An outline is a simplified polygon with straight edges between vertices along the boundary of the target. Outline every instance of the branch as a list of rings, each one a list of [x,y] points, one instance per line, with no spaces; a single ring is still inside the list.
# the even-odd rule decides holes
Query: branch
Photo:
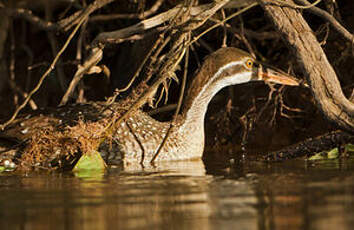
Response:
[[[113,43],[117,44],[129,40],[133,40],[142,39],[146,35],[146,31],[155,28],[152,32],[159,32],[163,29],[166,30],[164,23],[173,19],[181,10],[186,10],[179,5],[167,11],[138,23],[129,27],[114,31],[101,33],[91,42],[91,54],[85,61],[83,65],[79,67],[75,74],[73,79],[71,82],[69,87],[61,101],[60,105],[65,105],[72,94],[78,83],[82,78],[84,74],[88,72],[90,68],[95,66],[101,59],[103,54],[103,49],[106,44]],[[230,0],[224,0],[217,3],[206,4],[204,5],[192,7],[190,10],[190,17],[195,16],[196,20],[190,23],[189,27],[194,27],[195,28],[201,25],[218,10],[226,4]],[[194,28],[187,28],[192,29]]]
[[[167,11],[150,18],[142,21],[134,25],[118,30],[109,32],[105,32],[101,33],[96,37],[92,43],[93,45],[102,44],[100,45],[111,44],[117,44],[126,41],[131,37],[136,36],[145,32],[148,30],[155,28],[173,19],[178,12],[180,11],[182,6],[179,5]],[[223,8],[238,8],[246,5],[245,9],[242,9],[238,14],[243,12],[256,5],[255,0],[243,0],[237,1],[224,0],[220,1],[216,1],[215,3],[206,4],[192,7],[190,10],[190,18],[198,16],[199,20],[203,21],[203,13],[206,17],[209,15],[213,15],[218,9]],[[181,10],[187,10],[185,7]]]
[[[337,147],[343,144],[350,143],[354,143],[354,135],[352,135],[342,131],[333,131],[335,132],[330,132],[320,136],[314,138],[310,138],[305,140],[300,143],[287,147],[278,151],[275,151],[266,155],[265,158],[266,161],[281,161],[305,156],[310,157],[319,152]]]
[[[338,32],[347,40],[351,43],[354,41],[354,35],[352,34],[345,28],[330,14],[324,10],[321,9],[317,7],[310,7],[312,8],[307,8],[306,10],[328,21],[332,26]],[[295,0],[305,6],[308,6],[310,3],[308,1],[304,0]]]
[[[19,113],[27,104],[31,99],[31,98],[40,88],[40,87],[45,79],[51,72],[54,68],[60,57],[66,49],[70,43],[72,39],[82,24],[82,23],[87,19],[83,18],[81,20],[76,26],[69,36],[67,40],[56,56],[53,60],[51,64],[45,73],[42,75],[34,89],[30,92],[24,101],[16,110],[13,114],[10,119],[3,124],[0,124],[0,130],[4,130],[3,129],[14,121]]]
[[[86,8],[78,11],[56,23],[44,20],[37,16],[33,14],[31,10],[20,8],[15,8],[5,7],[4,5],[0,5],[0,10],[2,7],[8,16],[22,18],[26,20],[44,30],[49,31],[67,31],[80,22],[81,18],[85,18],[93,12],[114,1],[115,0],[96,0],[96,1],[87,6]]]
[[[67,31],[80,22],[81,18],[85,18],[89,16],[90,14],[108,4],[114,1],[115,0],[97,0],[95,1],[86,7],[86,8],[76,12],[72,15],[67,18],[64,19],[59,22],[58,23],[59,28],[60,28],[65,31]]]
[[[269,0],[260,0],[263,4],[261,5],[275,25],[276,29],[279,31],[289,47],[293,49],[298,61],[304,72],[310,85],[316,101],[319,108],[327,118],[340,128],[354,134],[354,104],[349,101],[344,95],[336,75],[325,54],[309,26],[300,13],[296,10],[286,7],[281,7],[267,4]],[[291,3],[293,2],[288,0],[286,2]]]
[[[155,4],[148,10],[141,13],[122,14],[118,14],[102,15],[95,15],[90,18],[90,21],[104,21],[108,20],[125,19],[142,19],[147,17],[155,13],[160,7],[164,1],[162,0],[156,0]]]
[[[14,8],[4,7],[4,12],[9,16],[17,18],[22,18],[26,20],[44,30],[48,31],[52,31],[59,30],[58,25],[55,23],[41,19],[41,18],[33,14],[31,10],[20,8]]]

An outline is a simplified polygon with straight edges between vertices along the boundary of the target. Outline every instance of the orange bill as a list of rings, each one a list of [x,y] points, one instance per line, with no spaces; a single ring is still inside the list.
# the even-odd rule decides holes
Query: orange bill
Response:
[[[269,82],[278,84],[294,86],[298,86],[300,85],[300,81],[292,76],[279,70],[274,70],[276,69],[266,67],[262,65],[259,65],[257,68],[257,74],[258,80],[262,80],[266,82]]]

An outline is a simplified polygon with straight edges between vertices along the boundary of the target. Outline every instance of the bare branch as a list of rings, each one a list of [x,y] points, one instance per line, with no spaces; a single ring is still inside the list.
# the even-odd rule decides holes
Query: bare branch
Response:
[[[90,21],[94,21],[92,22],[99,21],[103,21],[121,19],[142,19],[147,17],[155,13],[160,7],[164,1],[162,0],[156,0],[156,1],[152,7],[148,10],[143,12],[144,13],[120,14],[102,15],[95,15],[90,18]]]
[[[352,34],[345,28],[330,14],[324,10],[321,9],[317,7],[310,7],[312,8],[307,8],[306,10],[324,19],[330,23],[334,29],[338,32],[347,40],[351,43],[353,43],[354,41],[354,35]],[[307,6],[310,4],[308,1],[304,0],[295,0],[301,4]]]
[[[336,75],[325,54],[309,26],[298,11],[290,8],[282,8],[277,6],[266,4],[262,4],[262,6],[269,16],[287,43],[294,51],[310,85],[318,106],[327,118],[342,129],[352,133],[354,132],[354,104],[349,101],[344,95]],[[261,0],[261,2],[268,3],[268,0]],[[292,2],[287,0],[288,3],[292,4]]]
[[[83,18],[82,19],[69,36],[67,40],[61,49],[56,56],[47,70],[41,77],[39,81],[35,87],[28,95],[24,101],[16,110],[13,114],[10,119],[3,124],[0,125],[0,129],[2,130],[7,126],[13,122],[19,113],[27,104],[30,100],[33,95],[40,89],[40,87],[45,79],[51,72],[54,68],[60,57],[66,49],[74,36],[82,24],[82,23],[87,19]]]

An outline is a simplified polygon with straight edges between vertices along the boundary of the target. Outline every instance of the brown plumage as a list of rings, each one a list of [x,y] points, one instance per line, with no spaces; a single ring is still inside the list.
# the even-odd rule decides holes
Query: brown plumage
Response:
[[[166,142],[155,161],[183,160],[201,157],[204,149],[204,117],[209,103],[212,98],[219,90],[228,85],[245,83],[254,80],[261,80],[265,73],[261,73],[261,68],[253,67],[253,59],[251,55],[236,48],[222,48],[207,57],[190,85],[186,95],[180,117],[174,125]],[[52,110],[44,110],[30,116],[21,118],[0,134],[1,138],[14,140],[19,143],[25,143],[22,152],[37,150],[37,156],[29,155],[26,159],[35,160],[31,164],[35,163],[37,158],[41,159],[40,164],[52,165],[51,153],[42,153],[43,149],[66,155],[75,156],[75,151],[86,146],[92,146],[85,140],[91,137],[92,141],[99,139],[99,135],[112,117],[118,114],[127,108],[117,101],[107,109],[103,103],[92,103],[62,107]],[[99,149],[103,156],[108,162],[115,163],[120,161],[129,162],[141,162],[146,163],[150,162],[160,145],[171,123],[157,121],[142,111],[137,111],[133,116],[129,117],[114,130],[113,136],[100,145]],[[296,81],[287,76],[279,77],[279,73],[275,82],[292,85],[297,85]],[[58,139],[70,138],[71,145],[77,146],[69,148]],[[34,148],[38,141],[45,147]],[[45,134],[46,141],[42,141],[41,131]],[[267,74],[268,80],[272,81],[271,77]],[[51,141],[56,147],[50,146]],[[71,140],[76,140],[77,145]]]

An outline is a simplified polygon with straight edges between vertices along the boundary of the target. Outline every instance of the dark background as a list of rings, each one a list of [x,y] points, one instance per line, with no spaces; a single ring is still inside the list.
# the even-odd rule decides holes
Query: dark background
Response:
[[[278,90],[273,94],[271,102],[267,104],[270,87],[262,83],[253,83],[244,85],[229,87],[218,94],[210,104],[206,122],[207,149],[232,150],[240,151],[241,141],[250,150],[273,150],[323,133],[334,128],[323,117],[315,105],[313,97],[308,89],[274,86]],[[10,16],[7,11],[10,8],[22,8],[31,10],[35,15],[53,22],[72,14],[91,1],[53,1],[15,0],[11,1],[0,1],[5,6],[0,9],[0,14],[8,24],[0,29],[2,39],[0,46],[0,66],[0,117],[4,122],[24,99],[9,82],[9,78],[21,91],[28,92],[37,84],[39,78],[47,69],[57,52],[54,47],[62,47],[70,32],[48,32],[20,17]],[[259,6],[227,22],[237,33],[227,31],[227,45],[247,50],[251,47],[257,58],[292,74],[301,79],[304,78],[297,65],[297,61],[274,29]],[[109,78],[102,74],[86,75],[80,86],[84,93],[80,101],[101,101],[112,95],[114,89],[124,87],[157,36],[151,36],[135,42],[126,42],[104,48],[104,57],[100,64],[106,65],[111,73]],[[335,70],[346,95],[350,96],[353,86],[354,60],[354,45],[346,41],[322,19],[304,11],[304,16],[320,41],[324,41],[322,46]],[[57,68],[48,76],[38,92],[32,98],[39,107],[54,107],[58,105],[80,62],[77,58],[78,36],[76,35],[58,63],[63,76],[64,86],[60,83]],[[189,80],[206,55],[222,46],[224,35],[224,29],[220,27],[208,33],[192,47],[189,62]],[[82,60],[84,60],[91,42],[100,32],[120,29],[138,23],[141,19],[130,19],[124,18],[106,21],[89,21],[82,33]],[[333,13],[337,20],[349,31],[354,31],[354,2],[349,0],[334,2],[329,0],[320,2],[319,7]],[[145,1],[126,0],[114,2],[93,13],[91,16],[118,13],[138,13],[150,8],[155,1]],[[176,103],[179,92],[179,84],[171,83],[168,103]],[[165,0],[155,15],[175,6],[179,1]],[[156,119],[166,120],[170,119],[170,113],[157,114]],[[195,31],[195,35],[213,24],[207,21],[200,31]],[[119,96],[118,100],[129,95],[129,91]],[[177,77],[182,78],[182,71],[177,71]],[[225,10],[226,15],[231,14],[234,10]],[[215,17],[221,18],[221,14],[217,13]],[[77,102],[75,97],[69,103]],[[200,5],[209,1],[200,1]],[[25,110],[32,110],[28,105]],[[144,110],[151,110],[147,105]]]

